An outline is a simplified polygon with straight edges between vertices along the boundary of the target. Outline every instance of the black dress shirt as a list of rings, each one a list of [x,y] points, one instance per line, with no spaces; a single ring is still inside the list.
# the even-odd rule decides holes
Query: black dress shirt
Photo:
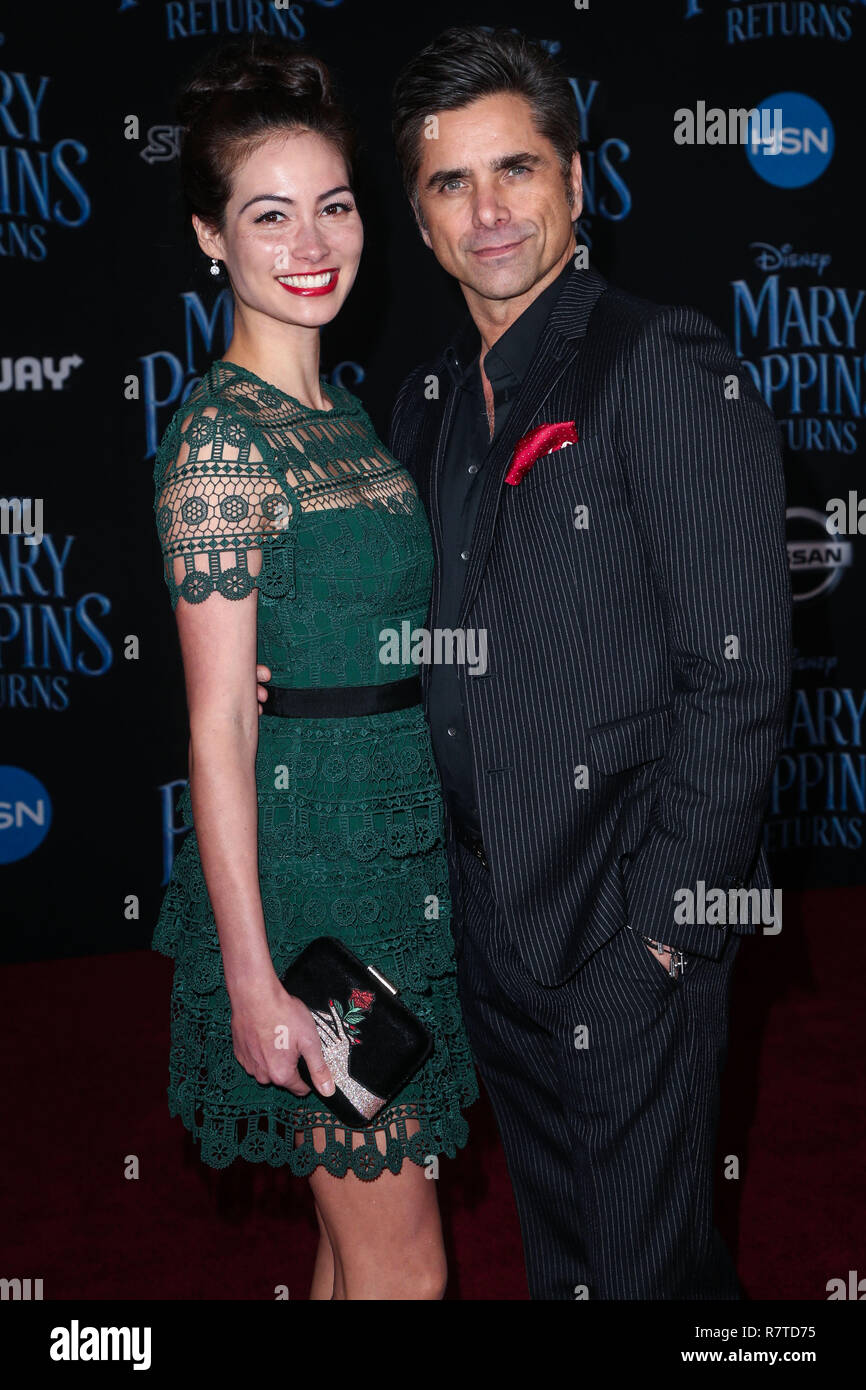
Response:
[[[442,520],[442,552],[439,608],[433,623],[439,630],[456,628],[487,458],[499,436],[537,348],[541,332],[573,266],[570,260],[560,274],[523,312],[484,356],[484,370],[494,394],[494,434],[490,436],[479,361],[482,340],[472,320],[468,320],[444,353],[457,398],[439,485],[439,507]],[[467,675],[463,663],[432,662],[429,686],[429,717],[432,740],[446,797],[456,819],[475,835],[481,836],[471,752],[467,738],[462,691],[462,680],[480,678]],[[482,650],[476,642],[472,655]]]

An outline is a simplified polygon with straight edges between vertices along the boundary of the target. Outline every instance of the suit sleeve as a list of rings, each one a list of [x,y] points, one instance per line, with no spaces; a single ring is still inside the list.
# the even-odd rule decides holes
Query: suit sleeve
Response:
[[[400,458],[400,450],[402,443],[402,430],[404,423],[404,413],[416,389],[420,392],[424,374],[424,366],[417,366],[405,378],[398,392],[391,414],[388,439],[388,449],[396,457]]]
[[[776,422],[725,336],[698,310],[679,306],[662,308],[639,330],[624,378],[619,446],[627,474],[634,513],[664,611],[673,687],[671,739],[655,780],[655,794],[648,829],[623,869],[630,926],[684,950],[718,959],[725,940],[724,926],[675,923],[675,892],[682,889],[747,887],[755,864],[766,802],[783,732],[791,665],[791,598],[785,539],[784,471]]]

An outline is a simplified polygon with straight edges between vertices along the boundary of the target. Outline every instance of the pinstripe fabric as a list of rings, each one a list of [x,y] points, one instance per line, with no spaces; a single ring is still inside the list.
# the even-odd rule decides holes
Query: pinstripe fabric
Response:
[[[464,677],[468,731],[493,890],[510,938],[535,979],[550,986],[564,981],[626,922],[694,954],[719,959],[727,934],[716,926],[674,924],[676,889],[771,886],[759,828],[781,737],[790,676],[790,590],[784,538],[784,477],[776,423],[723,334],[704,315],[689,307],[657,305],[620,291],[591,269],[574,270],[548,320],[535,358],[488,462],[459,623],[487,631],[487,673]],[[437,486],[454,397],[443,359],[413,371],[401,387],[392,418],[390,449],[412,473],[430,515],[436,564],[430,614],[436,613],[442,537]],[[574,419],[579,442],[537,461],[517,487],[503,484],[517,439],[537,423]],[[739,639],[739,659],[725,659],[728,636]],[[448,825],[449,859],[456,872],[454,829]],[[575,527],[575,507],[587,508],[588,525]],[[730,377],[738,381],[739,399],[725,398]]]
[[[458,624],[487,630],[487,672],[462,679],[488,873],[457,840],[446,815],[461,998],[476,1059],[497,1114],[520,1213],[531,1295],[536,1298],[739,1298],[735,1271],[712,1223],[712,1167],[731,969],[746,922],[728,929],[673,920],[677,889],[771,886],[759,835],[789,690],[791,599],[785,547],[783,469],[776,424],[722,332],[692,307],[657,305],[618,290],[593,269],[573,272],[549,317],[532,364],[487,462]],[[437,613],[442,550],[439,481],[455,398],[443,358],[409,374],[395,403],[389,447],[413,475],[430,516],[435,562],[429,626]],[[516,443],[534,424],[574,420],[578,442],[537,461],[517,487],[503,483]],[[635,933],[664,939],[687,953],[685,976],[672,982]],[[574,1029],[585,1026],[589,1046],[575,1047]]]
[[[468,1033],[501,1132],[518,1207],[530,1293],[534,1299],[735,1299],[743,1297],[729,1256],[712,1222],[712,1168],[718,1109],[718,1077],[726,1059],[729,977],[740,939],[730,933],[720,961],[696,956],[679,981],[673,981],[629,928],[623,928],[566,983],[556,988],[540,986],[525,970],[491,894],[491,878],[472,853],[458,845],[462,916],[458,979]],[[586,1029],[575,1047],[575,1028]]]

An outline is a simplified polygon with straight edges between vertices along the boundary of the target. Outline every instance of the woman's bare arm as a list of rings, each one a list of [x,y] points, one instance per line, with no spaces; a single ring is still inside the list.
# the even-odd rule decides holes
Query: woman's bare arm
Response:
[[[198,605],[179,601],[176,613],[184,669],[190,730],[189,757],[190,794],[200,857],[220,940],[226,983],[232,1005],[232,1029],[237,1059],[259,1082],[274,1081],[300,1096],[309,1092],[297,1071],[297,1056],[304,1055],[317,1090],[331,1094],[333,1085],[310,1010],[284,991],[273,967],[266,934],[258,874],[258,810],[255,769],[259,723],[255,679],[257,591],[241,599],[227,599],[217,592]],[[277,1029],[288,1029],[289,1047],[276,1047]]]

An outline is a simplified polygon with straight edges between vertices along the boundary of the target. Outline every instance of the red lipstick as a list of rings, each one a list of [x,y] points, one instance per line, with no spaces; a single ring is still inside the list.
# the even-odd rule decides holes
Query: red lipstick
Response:
[[[325,275],[329,277],[326,283],[322,285],[315,285],[311,284],[296,286],[283,283],[283,281],[278,279],[278,283],[288,292],[301,297],[309,297],[329,294],[336,286],[339,274],[339,268],[326,268],[320,271],[292,273],[292,278],[312,281]]]

